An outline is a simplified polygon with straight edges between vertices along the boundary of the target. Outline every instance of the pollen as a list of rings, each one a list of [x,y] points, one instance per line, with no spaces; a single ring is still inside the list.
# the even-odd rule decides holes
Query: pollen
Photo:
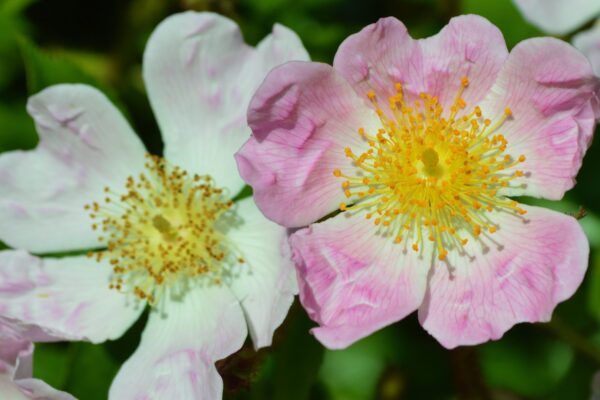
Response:
[[[244,258],[231,245],[219,224],[223,219],[236,217],[232,209],[233,203],[228,199],[223,189],[217,187],[209,175],[190,175],[179,167],[170,165],[161,157],[148,155],[144,171],[136,177],[128,177],[122,191],[114,191],[108,187],[104,189],[105,200],[85,205],[93,221],[92,229],[100,233],[99,241],[105,245],[105,249],[87,254],[99,261],[106,260],[112,267],[112,274],[109,284],[110,289],[131,294],[154,305],[158,304],[167,292],[172,297],[180,297],[195,285],[220,285],[234,268],[245,263]]]
[[[463,77],[453,103],[445,111],[437,97],[422,92],[413,102],[406,101],[402,83],[395,84],[396,94],[387,99],[385,111],[374,92],[368,92],[366,97],[373,105],[382,125],[376,132],[369,132],[363,127],[358,128],[359,135],[366,143],[366,150],[357,155],[349,146],[343,150],[350,163],[344,168],[336,168],[333,172],[334,176],[343,178],[342,186],[348,202],[340,204],[340,211],[352,212],[367,210],[366,217],[376,225],[379,233],[390,238],[397,244],[413,243],[409,248],[420,253],[432,243],[438,259],[444,262],[452,249],[462,254],[470,238],[477,242],[501,229],[500,225],[493,221],[495,213],[506,212],[518,217],[527,213],[517,203],[501,195],[504,188],[522,187],[523,183],[514,180],[528,176],[526,171],[515,167],[528,159],[522,154],[515,157],[507,153],[508,141],[501,132],[506,121],[513,118],[513,112],[508,106],[497,120],[485,116],[481,106],[469,107],[462,95],[471,84],[467,77]]]

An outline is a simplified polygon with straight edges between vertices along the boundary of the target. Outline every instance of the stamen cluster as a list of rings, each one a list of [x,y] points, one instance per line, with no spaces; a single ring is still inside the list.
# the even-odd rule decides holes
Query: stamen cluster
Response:
[[[172,296],[182,296],[192,285],[205,284],[220,284],[224,276],[230,273],[234,265],[245,263],[236,253],[218,224],[227,218],[236,218],[231,211],[232,201],[226,199],[223,189],[215,187],[214,182],[209,175],[189,176],[187,172],[176,166],[171,166],[161,157],[147,155],[146,171],[135,178],[131,176],[127,178],[124,193],[120,194],[105,187],[106,196],[102,203],[94,202],[85,206],[93,220],[92,229],[102,232],[99,241],[106,244],[106,250],[88,253],[99,261],[107,257],[113,268],[113,274],[108,287],[120,291],[130,292],[152,304],[157,303],[167,287]]]
[[[499,195],[499,189],[514,186],[513,180],[526,174],[513,168],[526,160],[525,154],[514,157],[505,153],[508,143],[499,130],[506,120],[512,117],[512,111],[507,107],[502,117],[495,123],[484,117],[480,107],[476,106],[468,113],[464,112],[467,105],[461,95],[470,82],[464,77],[448,116],[444,116],[444,110],[435,96],[423,93],[411,104],[405,101],[402,85],[396,83],[396,94],[389,98],[389,109],[384,112],[373,92],[368,92],[368,97],[374,106],[382,126],[377,132],[370,133],[361,127],[357,132],[368,144],[368,150],[357,156],[349,147],[345,149],[346,156],[353,161],[353,174],[345,174],[339,169],[333,170],[334,176],[343,178],[342,187],[349,202],[340,204],[340,211],[367,210],[365,216],[381,228],[381,234],[393,237],[394,243],[401,243],[406,236],[412,241],[411,248],[417,252],[422,248],[424,239],[434,243],[440,260],[445,260],[449,249],[461,249],[469,240],[468,236],[476,238],[483,234],[494,234],[500,227],[489,218],[493,211],[509,212],[518,215],[527,213],[516,202]]]

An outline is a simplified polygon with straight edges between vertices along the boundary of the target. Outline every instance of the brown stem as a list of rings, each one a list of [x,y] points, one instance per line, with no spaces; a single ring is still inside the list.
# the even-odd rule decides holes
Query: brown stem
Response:
[[[489,390],[486,385],[481,370],[477,349],[474,347],[459,347],[450,351],[450,356],[453,369],[455,383],[457,390],[459,399],[464,400],[491,400],[491,396]]]

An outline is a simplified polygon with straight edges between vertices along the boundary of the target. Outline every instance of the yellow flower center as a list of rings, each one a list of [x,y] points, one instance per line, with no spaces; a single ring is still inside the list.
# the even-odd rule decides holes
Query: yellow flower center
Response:
[[[392,237],[395,243],[402,243],[404,238],[410,239],[412,249],[418,252],[425,240],[433,242],[440,260],[444,260],[450,249],[460,249],[467,244],[469,238],[495,233],[500,227],[489,218],[492,211],[501,211],[519,215],[527,213],[516,202],[498,195],[499,189],[509,187],[513,178],[525,176],[524,172],[513,168],[526,160],[525,154],[514,157],[505,153],[508,142],[498,131],[506,120],[512,117],[512,111],[507,107],[502,118],[494,123],[484,117],[479,106],[474,107],[471,112],[458,115],[467,106],[461,95],[470,82],[463,77],[459,91],[447,118],[436,97],[423,93],[411,104],[405,102],[401,83],[396,85],[396,94],[389,98],[389,113],[383,112],[374,93],[369,91],[368,96],[373,104],[382,126],[377,132],[369,133],[362,127],[357,132],[368,144],[368,150],[357,156],[349,147],[345,149],[345,155],[353,161],[353,172],[347,175],[339,169],[333,170],[334,176],[343,178],[342,187],[349,202],[340,204],[340,211],[367,210],[365,216],[379,226],[383,235]]]
[[[114,269],[108,287],[119,291],[132,293],[139,298],[148,300],[150,304],[156,304],[169,288],[172,297],[179,297],[196,285],[220,284],[223,278],[231,275],[236,265],[244,264],[244,260],[225,236],[226,225],[236,218],[231,208],[234,203],[226,198],[222,189],[216,188],[210,176],[191,175],[176,166],[171,166],[162,158],[155,156],[147,156],[146,170],[136,178],[129,176],[125,184],[125,191],[120,194],[105,187],[106,196],[102,203],[95,202],[85,206],[94,222],[91,229],[101,231],[100,242],[106,243],[106,250],[87,253],[99,261],[106,257]]]

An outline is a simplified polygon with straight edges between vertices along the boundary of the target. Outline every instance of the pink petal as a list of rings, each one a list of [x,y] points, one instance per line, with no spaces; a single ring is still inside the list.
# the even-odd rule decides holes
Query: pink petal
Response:
[[[124,118],[102,93],[86,85],[57,85],[49,88],[30,98],[27,108],[34,120],[40,137],[40,143],[36,149],[29,151],[14,151],[0,155],[0,239],[11,246],[35,252],[51,252],[89,248],[98,245],[96,234],[90,229],[91,221],[83,207],[86,203],[103,198],[102,190],[106,186],[123,187],[127,176],[134,173],[143,166],[145,149]]]
[[[350,216],[345,212],[333,218],[294,233],[290,239],[298,271],[301,302],[313,320],[319,323],[319,327],[313,330],[314,335],[328,348],[343,348],[385,326],[401,319],[419,307],[425,294],[426,281],[430,260],[423,259],[403,244],[394,244],[391,237],[382,237],[373,223],[360,214]]]
[[[517,7],[528,21],[540,29],[548,33],[558,35],[564,35],[569,33],[600,14],[600,3],[596,0],[513,0]]]
[[[37,342],[42,341],[46,342],[60,340],[57,338],[49,335],[38,326],[23,323],[23,322],[0,315],[0,374],[12,371],[16,377],[30,377],[32,372],[31,369],[31,357],[33,350],[32,342]]]
[[[596,75],[600,77],[600,23],[596,23],[596,25],[590,29],[579,33],[573,37],[572,44],[588,58]]]
[[[246,112],[251,96],[271,68],[289,60],[307,60],[308,56],[296,34],[281,25],[274,26],[272,34],[267,37],[254,49],[244,43],[241,33],[235,22],[217,14],[188,12],[170,16],[158,26],[149,40],[144,56],[144,77],[150,100],[163,134],[166,157],[190,172],[211,175],[219,186],[228,188],[233,197],[244,185],[238,174],[233,157],[234,153],[251,134],[246,121]]]
[[[259,88],[250,105],[247,119],[254,134],[236,155],[241,177],[254,188],[254,198],[259,208],[269,219],[288,227],[303,226],[335,210],[344,198],[341,179],[334,176],[333,170],[349,164],[343,150],[347,145],[356,151],[366,147],[357,133],[359,127],[379,127],[379,120],[356,95],[346,81],[327,65],[318,63],[290,62],[273,70]]]
[[[514,180],[513,188],[502,193],[510,195],[526,195],[559,200],[566,191],[573,187],[583,157],[591,141],[596,119],[600,116],[600,104],[596,91],[600,91],[600,81],[594,76],[587,59],[567,43],[551,38],[537,38],[521,42],[512,51],[489,94],[481,105],[485,116],[497,122],[503,115],[506,107],[511,108],[513,116],[501,126],[499,132],[505,136],[508,142],[506,153],[516,158],[523,154],[527,160],[507,172],[517,169],[525,171],[525,176]]]
[[[460,87],[462,78],[467,77],[470,83],[461,97],[466,101],[468,111],[483,99],[494,83],[497,75],[508,56],[508,51],[502,34],[499,29],[485,18],[475,15],[467,15],[452,18],[449,22],[438,34],[432,37],[419,41],[423,52],[423,62],[425,86],[425,92],[438,97],[446,112],[455,101]]]
[[[75,400],[69,394],[55,390],[40,380],[32,379],[32,363],[33,345],[30,341],[46,341],[55,339],[45,334],[39,327],[25,324],[19,321],[0,316],[0,398],[13,400],[22,399],[57,400]]]
[[[499,223],[500,229],[492,237],[499,246],[490,246],[486,252],[476,251],[473,261],[450,253],[447,264],[436,265],[430,278],[427,297],[418,312],[422,326],[447,348],[481,343],[491,339],[498,339],[517,322],[549,321],[556,304],[571,297],[582,281],[588,264],[589,244],[577,220],[571,217],[542,208],[523,206],[528,211],[525,222],[513,216],[497,214],[493,216],[495,223]]]
[[[286,229],[265,218],[250,197],[237,203],[237,213],[242,219],[241,223],[234,226],[228,233],[228,238],[240,251],[245,261],[230,284],[231,290],[238,299],[244,311],[254,345],[256,349],[271,345],[273,333],[278,326],[282,323],[294,299],[294,295],[298,292],[295,271],[291,258]]]
[[[400,21],[393,17],[382,18],[376,23],[367,26],[359,32],[348,37],[340,46],[335,56],[334,63],[334,68],[351,83],[357,94],[364,98],[369,90],[373,90],[384,105],[390,96],[396,94],[394,85],[402,82],[406,96],[410,99],[416,97],[421,92],[425,91],[423,54],[418,42],[410,37],[405,26]]]
[[[463,97],[468,104],[476,103],[482,99],[494,82],[496,76],[508,54],[502,34],[496,27],[484,18],[473,15],[455,17],[435,36],[422,40],[415,40],[410,37],[404,25],[394,17],[384,18],[346,39],[339,48],[334,61],[334,67],[352,84],[359,96],[365,96],[369,90],[374,90],[378,95],[383,106],[388,97],[395,94],[395,83],[402,83],[405,94],[409,100],[415,99],[421,91],[438,97],[442,106],[448,110],[455,100],[463,77],[468,77],[471,83]]]
[[[177,400],[198,399],[221,399],[223,383],[213,363],[231,354],[241,347],[246,337],[247,332],[243,314],[238,301],[226,287],[208,286],[187,292],[182,299],[168,302],[163,313],[157,310],[152,311],[137,350],[122,366],[110,389],[109,397],[113,399],[134,399],[138,400],[161,399]]]
[[[0,314],[27,324],[39,326],[45,334],[72,340],[88,340],[95,343],[120,337],[137,318],[143,309],[143,304],[136,302],[133,297],[122,294],[108,288],[108,284],[111,267],[106,263],[99,263],[87,257],[45,258],[34,257],[22,251],[0,251]]]
[[[25,395],[22,399],[37,400],[76,400],[76,398],[66,392],[58,391],[39,379],[27,378],[29,379],[20,379],[15,381],[17,388]],[[17,399],[21,399],[18,396]]]

